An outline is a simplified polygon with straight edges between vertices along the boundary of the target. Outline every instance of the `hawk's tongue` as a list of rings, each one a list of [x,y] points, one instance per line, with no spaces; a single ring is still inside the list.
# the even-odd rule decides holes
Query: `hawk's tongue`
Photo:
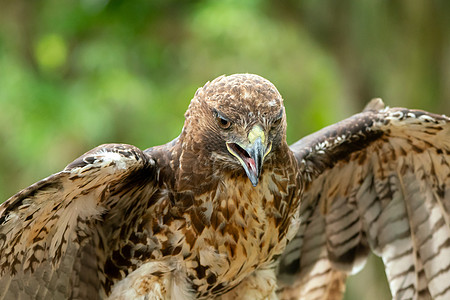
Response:
[[[241,163],[245,171],[253,186],[255,186],[258,184],[260,172],[260,165],[262,165],[263,154],[263,150],[260,137],[258,138],[254,144],[246,150],[242,147],[235,143],[226,143],[227,147],[231,154],[237,157]]]
[[[257,174],[256,165],[255,160],[253,158],[249,157],[243,157],[243,159],[251,171],[252,172],[255,174]]]

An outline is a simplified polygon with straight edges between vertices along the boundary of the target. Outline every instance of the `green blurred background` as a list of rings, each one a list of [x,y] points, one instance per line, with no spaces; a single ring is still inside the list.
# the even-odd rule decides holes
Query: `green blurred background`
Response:
[[[183,114],[196,89],[219,75],[246,72],[259,74],[273,82],[284,97],[288,118],[288,141],[292,143],[307,134],[359,111],[372,97],[382,97],[388,105],[425,109],[433,112],[450,114],[450,1],[384,1],[380,0],[340,1],[271,1],[265,0],[185,1],[39,0],[0,0],[0,199],[5,199],[26,186],[61,169],[74,158],[99,144],[113,142],[128,143],[144,148],[167,142],[178,135],[183,124]],[[390,295],[378,258],[370,257],[370,267],[350,279],[346,299],[389,299]]]

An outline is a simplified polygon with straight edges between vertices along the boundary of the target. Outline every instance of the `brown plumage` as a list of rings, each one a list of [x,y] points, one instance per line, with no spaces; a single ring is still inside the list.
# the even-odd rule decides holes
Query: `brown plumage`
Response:
[[[339,299],[344,289],[346,274],[354,274],[363,267],[370,250],[382,257],[393,298],[398,299],[450,299],[450,121],[448,117],[428,113],[423,111],[400,108],[385,109],[381,99],[374,99],[363,112],[304,138],[291,146],[299,163],[299,169],[305,185],[301,206],[301,225],[295,238],[288,246],[280,260],[279,277],[280,299]]]
[[[88,152],[57,173],[23,190],[0,206],[0,299],[59,299],[63,298],[84,299],[192,299],[196,298],[239,299],[337,299],[343,295],[346,273],[357,271],[371,249],[384,259],[394,298],[447,298],[450,294],[450,233],[449,220],[450,198],[450,121],[447,117],[406,109],[385,109],[380,100],[373,101],[365,111],[303,139],[290,147],[285,143],[286,119],[282,98],[271,83],[257,75],[239,74],[215,79],[197,91],[187,111],[185,124],[179,137],[167,144],[142,151],[130,145],[116,144],[102,145]]]

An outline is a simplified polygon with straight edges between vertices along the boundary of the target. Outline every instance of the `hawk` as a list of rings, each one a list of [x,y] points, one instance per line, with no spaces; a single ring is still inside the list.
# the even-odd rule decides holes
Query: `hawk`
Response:
[[[442,299],[450,297],[450,118],[421,111],[398,108],[386,109],[380,99],[372,101],[363,112],[302,139],[290,147],[286,141],[286,115],[282,98],[273,84],[258,75],[237,74],[217,78],[197,90],[185,115],[185,124],[179,137],[169,143],[144,150],[125,144],[102,145],[82,155],[63,170],[24,189],[0,206],[0,299],[278,299],[339,299],[343,293],[346,275],[362,268],[370,250],[383,258],[393,298]]]

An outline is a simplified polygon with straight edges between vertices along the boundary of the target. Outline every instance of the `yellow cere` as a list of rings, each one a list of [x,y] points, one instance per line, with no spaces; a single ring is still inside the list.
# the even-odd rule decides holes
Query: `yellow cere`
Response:
[[[265,134],[263,130],[260,125],[255,125],[251,130],[248,135],[248,139],[251,145],[252,144],[256,141],[256,140],[259,136],[260,137],[263,144],[265,143]]]

